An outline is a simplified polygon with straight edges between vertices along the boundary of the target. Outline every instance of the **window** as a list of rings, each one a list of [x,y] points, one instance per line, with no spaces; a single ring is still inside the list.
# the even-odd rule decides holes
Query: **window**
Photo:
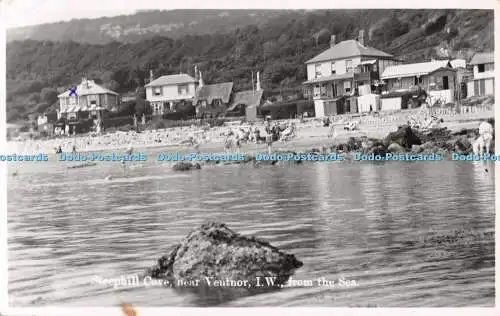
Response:
[[[423,77],[421,76],[417,76],[419,77],[415,77],[415,81],[414,85],[424,84],[423,83]]]
[[[346,60],[346,72],[353,72],[353,65],[352,60]]]
[[[321,69],[321,64],[316,64],[315,67],[315,74],[316,78],[320,77],[322,76]]]
[[[478,72],[480,73],[485,72],[485,64],[479,64],[478,67]]]
[[[180,95],[184,95],[188,94],[188,85],[178,85],[178,94]]]
[[[485,71],[494,71],[494,64],[492,63],[488,63],[490,64],[485,64]]]
[[[351,82],[349,81],[344,81],[344,87],[345,93],[350,93],[351,91]]]
[[[153,90],[153,95],[156,96],[160,96],[162,95],[162,91],[161,87],[154,87]]]
[[[95,100],[91,100],[90,103],[92,105],[96,105],[97,103],[97,101]]]
[[[331,62],[331,74],[334,75],[336,74],[336,66],[335,62]]]

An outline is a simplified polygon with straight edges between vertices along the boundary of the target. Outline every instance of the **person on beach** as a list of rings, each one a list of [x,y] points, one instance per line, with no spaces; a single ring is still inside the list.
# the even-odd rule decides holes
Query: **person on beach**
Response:
[[[473,150],[474,154],[484,155],[483,154],[483,150],[486,149],[486,154],[490,154],[490,147],[492,138],[493,140],[493,135],[494,131],[493,126],[489,123],[485,121],[482,121],[479,127],[479,136],[473,144]]]
[[[274,132],[273,127],[271,127],[270,123],[268,120],[265,127],[266,135],[266,145],[267,143],[268,153],[271,154],[272,152],[272,148],[273,136]]]
[[[329,129],[328,138],[333,138],[335,141],[335,139],[337,135],[336,131],[335,124],[331,124]]]
[[[130,156],[133,153],[134,149],[132,145],[129,145],[128,150],[127,148],[126,154]]]

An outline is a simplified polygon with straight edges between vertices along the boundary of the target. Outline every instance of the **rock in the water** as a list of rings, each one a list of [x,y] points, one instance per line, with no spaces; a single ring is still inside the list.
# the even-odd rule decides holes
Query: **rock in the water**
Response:
[[[195,169],[201,169],[201,165],[198,163],[182,162],[178,162],[171,168],[175,171],[187,171]]]
[[[201,285],[207,285],[206,277],[219,280],[247,281],[251,287],[257,287],[257,277],[270,277],[275,278],[275,285],[284,284],[295,271],[304,264],[293,255],[285,253],[265,242],[254,237],[246,237],[236,233],[222,223],[211,222],[203,225],[198,229],[192,232],[183,240],[168,254],[160,258],[157,264],[147,271],[147,275],[156,278],[188,281],[200,280]]]
[[[386,137],[385,142],[386,147],[392,143],[400,144],[399,145],[406,149],[410,149],[414,145],[418,145],[423,144],[417,134],[413,132],[413,131],[409,125],[400,126],[398,130],[394,132],[392,132]]]
[[[400,145],[396,143],[392,143],[388,146],[387,150],[392,153],[401,153],[405,152],[405,148],[404,148]]]

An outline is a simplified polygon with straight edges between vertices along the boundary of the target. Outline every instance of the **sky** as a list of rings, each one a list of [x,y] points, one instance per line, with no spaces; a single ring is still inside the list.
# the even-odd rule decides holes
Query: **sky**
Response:
[[[0,0],[3,5],[3,19],[7,28],[56,22],[80,18],[96,18],[106,16],[114,16],[124,14],[133,14],[136,10],[153,9],[169,10],[174,9],[203,9],[214,8],[237,9],[249,8],[260,9],[283,9],[332,8],[340,5],[354,8],[391,7],[397,5],[401,6],[401,2],[396,0],[350,0],[347,4],[342,1],[336,3],[331,0],[254,0],[250,1],[234,0],[185,0],[179,1],[167,0],[40,0]],[[408,0],[404,2],[405,7],[434,7],[438,5],[442,7],[473,6],[478,6],[478,1],[470,0],[442,0],[438,2],[431,0]],[[487,0],[482,0],[483,7],[489,3],[494,3]]]

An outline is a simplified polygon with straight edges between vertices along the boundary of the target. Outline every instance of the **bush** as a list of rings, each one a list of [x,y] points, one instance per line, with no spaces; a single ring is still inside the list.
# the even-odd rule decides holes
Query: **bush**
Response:
[[[438,32],[442,30],[446,24],[447,20],[447,16],[445,15],[443,15],[441,16],[433,22],[429,23],[425,28],[425,31],[426,35],[430,35],[434,33]]]

